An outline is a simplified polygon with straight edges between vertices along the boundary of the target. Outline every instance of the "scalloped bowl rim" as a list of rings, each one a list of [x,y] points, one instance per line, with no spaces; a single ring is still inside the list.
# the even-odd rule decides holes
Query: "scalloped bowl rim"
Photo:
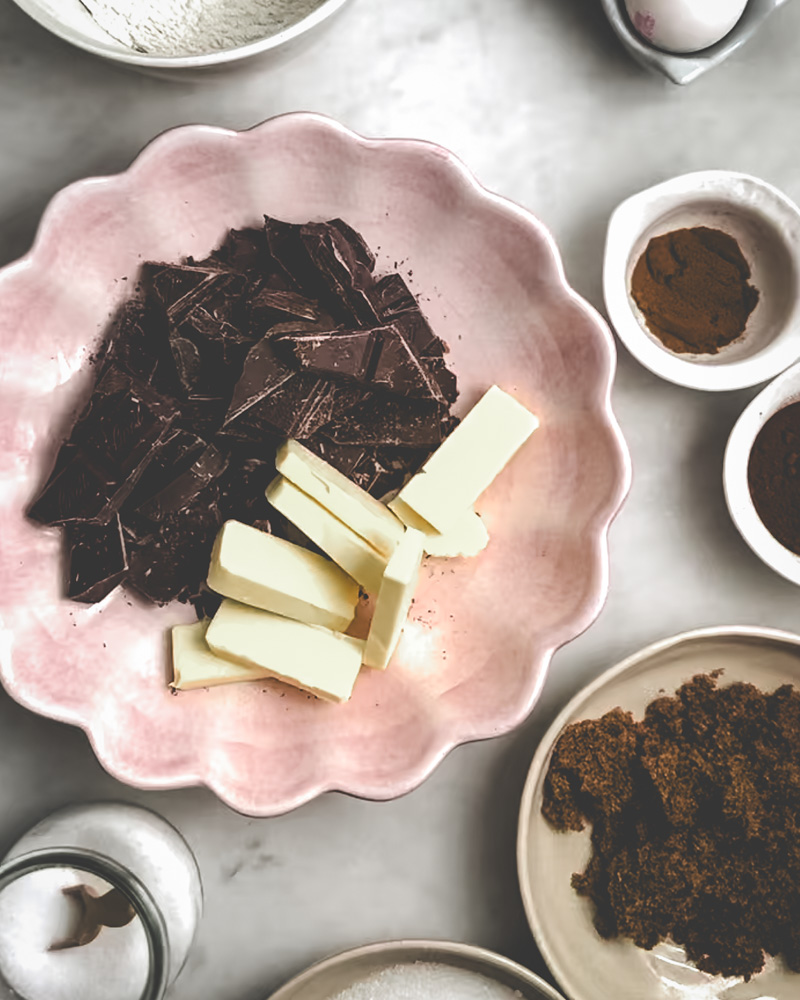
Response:
[[[581,309],[593,323],[609,362],[609,372],[603,393],[602,417],[619,466],[616,486],[594,518],[591,536],[592,562],[598,583],[576,612],[541,650],[542,668],[526,695],[500,723],[485,727],[472,724],[446,734],[434,750],[428,750],[398,778],[372,786],[331,777],[307,783],[302,790],[284,797],[277,805],[255,807],[241,803],[207,772],[149,778],[126,776],[104,756],[95,731],[95,720],[51,704],[42,704],[6,678],[4,643],[0,643],[0,683],[19,704],[47,718],[76,726],[85,732],[99,763],[116,779],[146,791],[205,786],[230,807],[251,816],[271,816],[286,813],[327,792],[335,791],[374,802],[398,798],[416,789],[455,747],[509,733],[531,713],[544,684],[554,652],[592,626],[606,602],[609,583],[609,531],[630,490],[632,471],[630,453],[612,407],[611,395],[616,367],[616,353],[613,335],[599,312],[577,293],[567,281],[560,253],[551,233],[534,215],[510,200],[485,188],[458,156],[429,140],[398,138],[370,138],[358,134],[325,115],[307,112],[281,114],[242,131],[207,125],[185,125],[167,129],[148,142],[125,170],[109,175],[94,176],[78,180],[56,193],[44,210],[30,250],[0,269],[0,296],[3,292],[4,279],[15,271],[29,267],[37,256],[63,203],[92,187],[123,185],[136,176],[140,168],[175,143],[190,142],[197,135],[213,135],[234,138],[288,120],[325,126],[365,149],[387,147],[413,149],[447,163],[464,190],[477,200],[487,202],[498,212],[523,222],[546,244],[558,278],[559,290]]]

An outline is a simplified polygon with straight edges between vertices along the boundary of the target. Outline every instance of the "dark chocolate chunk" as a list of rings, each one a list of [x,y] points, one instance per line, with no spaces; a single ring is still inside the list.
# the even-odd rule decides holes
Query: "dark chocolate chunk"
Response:
[[[70,525],[65,531],[65,542],[67,550],[67,596],[74,600],[91,604],[102,600],[125,579],[128,571],[128,562],[120,519],[117,514],[107,525],[81,524]]]
[[[243,274],[206,267],[189,267],[185,265],[165,265],[150,273],[150,281],[166,309],[168,319],[176,327],[186,320],[194,309],[200,306],[218,318],[228,318],[245,290],[247,279]]]
[[[294,376],[294,372],[276,356],[268,335],[250,349],[245,359],[241,375],[234,388],[231,400],[224,422],[226,426],[239,418],[244,412],[269,395]]]
[[[190,339],[181,336],[174,329],[170,336],[170,345],[178,377],[188,396],[192,394],[200,379],[202,366],[202,362],[199,349]]]
[[[441,339],[436,336],[422,313],[418,307],[397,314],[392,319],[392,323],[402,334],[411,346],[415,354],[421,357],[436,356],[441,356],[447,352],[447,346]]]
[[[372,358],[383,330],[379,328],[363,330],[338,330],[309,333],[297,333],[285,334],[274,340],[276,350],[288,353],[294,363],[303,370],[363,383],[369,378]]]
[[[233,269],[244,273],[255,272],[262,275],[268,273],[271,267],[271,258],[263,229],[248,228],[243,230],[231,230],[223,246],[212,253],[212,258]]]
[[[123,510],[125,514],[139,507],[156,494],[167,487],[177,476],[186,471],[207,447],[207,442],[195,434],[173,425],[151,460],[125,504]]]
[[[245,415],[267,430],[271,429],[283,435],[300,439],[308,438],[332,421],[339,419],[363,399],[363,392],[360,388],[340,385],[312,374],[292,373],[292,377],[256,403]]]
[[[374,283],[369,293],[371,301],[380,319],[388,322],[401,313],[418,309],[417,301],[401,276],[395,272],[381,278]]]
[[[158,493],[138,508],[138,513],[154,521],[161,521],[166,515],[185,508],[204,490],[226,470],[229,460],[213,445],[209,445],[199,456],[189,469],[179,475]]]
[[[129,583],[144,596],[157,603],[166,603],[174,599],[188,600],[201,592],[207,575],[210,555],[214,540],[221,524],[221,518],[217,502],[217,486],[213,486],[199,495],[191,509],[182,509],[166,516],[153,534],[141,538],[129,550]]]
[[[165,342],[167,326],[166,313],[156,304],[134,300],[123,304],[116,316],[104,347],[102,358],[102,370],[113,368],[123,371],[145,382],[151,381],[158,366],[166,357]]]
[[[274,453],[263,459],[249,458],[231,463],[219,482],[220,495],[219,506],[224,519],[234,519],[249,524],[270,518],[272,509],[266,500],[265,492],[269,484],[276,475]]]
[[[361,402],[342,417],[325,426],[324,435],[336,443],[354,445],[383,445],[418,448],[439,445],[449,431],[449,427],[442,421],[443,411],[438,404],[421,400],[399,400],[374,397]]]
[[[291,291],[278,290],[265,287],[260,290],[251,301],[250,308],[253,323],[266,329],[279,322],[286,322],[285,316],[317,322],[326,315],[317,302]]]
[[[354,320],[364,326],[379,326],[379,320],[367,293],[372,281],[370,271],[358,262],[355,257],[343,250],[347,245],[338,230],[332,229],[325,224],[309,224],[301,227],[301,239],[309,257],[318,270],[324,289],[319,296],[322,302],[327,305],[335,319],[350,323]]]
[[[437,379],[429,370],[424,359],[418,358],[399,325],[393,324],[381,329],[380,348],[376,355],[370,381],[372,386],[396,395],[411,397],[430,398],[442,404],[447,402]]]
[[[441,397],[448,404],[454,404],[458,397],[458,391],[457,378],[454,372],[447,368],[444,358],[440,357],[426,357],[421,359],[421,364],[432,380],[436,382]]]
[[[75,446],[68,463],[49,480],[29,510],[29,516],[42,523],[55,524],[76,520],[106,524],[120,509],[166,437],[177,414],[174,404],[143,383],[111,368],[96,385],[89,404],[74,427],[69,443]]]
[[[362,236],[340,218],[331,219],[325,224],[333,231],[332,235],[338,250],[350,262],[349,265],[352,271],[355,265],[360,265],[372,274],[376,261],[374,254]]]

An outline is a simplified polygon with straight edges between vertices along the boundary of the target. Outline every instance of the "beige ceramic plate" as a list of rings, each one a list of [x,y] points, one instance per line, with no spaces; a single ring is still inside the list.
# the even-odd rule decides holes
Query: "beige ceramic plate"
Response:
[[[800,684],[800,636],[771,629],[740,627],[719,627],[689,632],[651,645],[600,676],[571,701],[549,729],[535,755],[524,790],[518,831],[518,864],[522,894],[528,919],[542,955],[571,1000],[796,1000],[800,995],[800,975],[788,973],[779,963],[769,960],[764,972],[747,982],[702,974],[686,962],[681,949],[663,943],[649,953],[626,941],[603,941],[593,928],[590,906],[570,888],[571,873],[583,869],[590,854],[589,830],[580,834],[555,832],[541,816],[543,782],[554,744],[566,724],[600,716],[618,705],[640,718],[647,703],[664,692],[671,693],[696,674],[724,668],[723,682],[748,681],[767,691],[786,683]]]

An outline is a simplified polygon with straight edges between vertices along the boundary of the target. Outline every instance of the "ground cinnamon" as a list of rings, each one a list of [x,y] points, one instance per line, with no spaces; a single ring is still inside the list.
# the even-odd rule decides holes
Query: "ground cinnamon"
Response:
[[[742,334],[759,298],[759,291],[748,282],[751,272],[737,241],[722,231],[706,227],[678,229],[652,239],[634,267],[631,283],[631,294],[644,317],[648,328],[666,347],[678,353],[715,354]]]
[[[752,447],[748,464],[748,484],[753,503],[760,518],[769,531],[780,543],[793,552],[800,554],[800,402],[788,405],[773,415],[762,427]]]
[[[800,973],[800,693],[788,684],[767,695],[747,683],[718,687],[718,675],[698,675],[673,695],[650,702],[641,723],[618,707],[601,718],[572,724],[563,732],[554,749],[544,786],[543,816],[558,830],[582,830],[586,821],[592,824],[592,854],[585,871],[573,875],[572,886],[593,903],[595,928],[603,938],[627,937],[646,950],[668,938],[683,946],[689,959],[705,972],[749,978],[763,968],[764,954],[781,955],[789,969]]]

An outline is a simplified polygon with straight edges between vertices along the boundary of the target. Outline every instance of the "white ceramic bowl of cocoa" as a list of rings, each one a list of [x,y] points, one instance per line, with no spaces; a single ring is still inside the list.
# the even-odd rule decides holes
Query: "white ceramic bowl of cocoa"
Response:
[[[757,385],[772,379],[800,358],[800,208],[773,185],[747,174],[711,169],[675,177],[628,198],[612,213],[607,234],[604,264],[604,294],[608,316],[621,341],[638,361],[655,374],[676,384],[700,390],[715,391],[735,390]],[[739,336],[713,354],[671,350],[649,327],[632,294],[633,270],[652,239],[680,229],[711,228],[733,237],[750,269],[749,283],[758,291],[758,299]]]
[[[124,0],[121,4],[106,0],[13,0],[17,5],[44,28],[64,41],[94,55],[148,74],[173,79],[190,79],[207,73],[249,66],[254,63],[286,57],[310,43],[350,0],[296,0],[296,17],[291,12],[293,0],[276,0],[272,11],[268,0],[264,4],[265,13],[253,18],[253,31],[248,30],[245,14],[249,5],[243,0],[226,0],[230,23],[219,23],[219,5],[209,4],[208,30],[202,43],[196,41],[201,29],[193,29],[191,34],[182,31],[175,0]],[[133,22],[135,38],[149,37],[156,41],[153,45],[136,47],[122,39],[131,37],[129,29]],[[184,35],[190,41],[186,51],[176,52]],[[108,11],[123,12],[116,20]],[[105,29],[112,26],[118,27],[114,34]],[[149,14],[149,29],[142,27]],[[159,25],[165,25],[163,39]]]
[[[729,438],[724,458],[723,483],[726,501],[732,520],[745,541],[759,558],[774,571],[800,587],[800,555],[783,545],[772,533],[762,520],[754,502],[750,486],[750,459],[754,444],[765,424],[779,411],[800,401],[800,363],[794,365],[771,382],[749,403],[736,422]],[[788,448],[792,439],[785,439]]]

